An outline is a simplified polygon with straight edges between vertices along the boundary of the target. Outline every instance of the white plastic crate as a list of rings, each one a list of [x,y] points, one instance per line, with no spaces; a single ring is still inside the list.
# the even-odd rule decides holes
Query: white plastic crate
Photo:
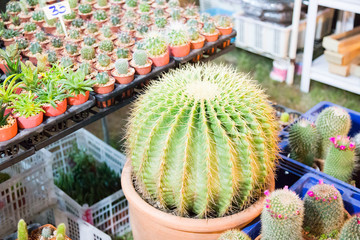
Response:
[[[204,11],[211,8],[219,8],[234,12],[238,12],[242,10],[241,1],[242,0],[220,0],[222,1],[216,0],[201,0],[199,1],[200,5],[200,10],[203,11]]]
[[[17,222],[22,218],[28,221],[32,217],[56,202],[54,191],[53,176],[51,167],[52,157],[52,154],[46,150],[42,149],[32,156],[2,171],[2,172],[10,174],[11,178],[0,185],[0,237],[8,234],[16,230]]]
[[[128,204],[122,190],[120,190],[97,203],[91,206],[81,206],[74,200],[61,190],[55,186],[55,190],[60,208],[65,210],[80,218],[85,219],[94,224],[94,226],[107,233],[113,235],[120,236],[130,231],[129,213]],[[76,142],[80,149],[84,149],[95,158],[98,162],[106,162],[109,167],[121,176],[122,170],[127,158],[121,153],[116,150],[84,129],[80,129],[80,130],[54,143],[47,147],[48,150],[53,153],[54,157],[53,170],[55,179],[58,175],[59,171],[68,171],[65,161],[67,156],[73,147],[73,143]],[[88,219],[88,215],[92,215],[92,219]]]
[[[274,58],[287,58],[288,56],[289,46],[292,26],[286,26],[262,21],[258,19],[243,15],[239,13],[234,14],[234,27],[237,32],[236,42],[236,46],[243,48],[256,53]],[[316,36],[315,34],[317,40],[322,39],[323,37],[331,32],[331,26],[334,13],[334,9],[327,9],[319,11],[317,19]],[[304,47],[305,38],[306,20],[302,20],[300,23],[298,37],[298,48],[300,49]]]

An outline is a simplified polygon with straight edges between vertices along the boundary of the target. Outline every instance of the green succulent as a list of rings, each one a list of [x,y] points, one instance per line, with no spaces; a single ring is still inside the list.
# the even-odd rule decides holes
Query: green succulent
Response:
[[[32,7],[37,5],[38,4],[38,0],[26,0],[27,4]]]
[[[50,104],[52,107],[56,108],[57,106],[57,102],[60,102],[67,98],[73,96],[71,95],[66,93],[65,89],[61,84],[60,86],[56,83],[57,82],[49,81],[45,84],[44,88],[39,89],[37,93],[38,98],[36,99],[42,104]]]
[[[167,24],[167,19],[164,17],[156,17],[155,20],[155,25],[159,28],[165,28]]]
[[[101,67],[105,67],[104,68],[109,66],[111,62],[111,58],[106,54],[99,54],[98,57],[98,62]]]
[[[85,36],[83,42],[84,40],[84,44],[87,46],[91,46],[95,44],[96,43],[96,39],[92,36]]]
[[[44,14],[45,13],[41,10],[38,10],[34,12],[33,11],[32,18],[34,21],[43,21],[45,17]]]
[[[190,5],[186,7],[184,13],[186,16],[196,16],[196,15],[198,12],[198,10],[196,6],[194,5]]]
[[[35,33],[35,37],[37,41],[42,42],[46,41],[48,39],[44,31],[39,31]]]
[[[104,40],[99,43],[99,48],[101,51],[108,52],[112,52],[114,49],[114,45],[112,41],[110,40]]]
[[[126,23],[125,21],[124,27],[127,31],[131,31],[135,30],[135,25],[133,21],[127,21]]]
[[[32,42],[29,47],[30,52],[34,55],[37,53],[42,53],[43,50],[40,44],[41,43],[36,42]]]
[[[78,0],[69,0],[69,4],[71,9],[72,9],[76,8],[78,4]]]
[[[134,10],[130,9],[129,9],[125,12],[124,17],[125,19],[130,20],[136,18],[137,16]]]
[[[107,15],[106,11],[102,10],[98,10],[93,13],[93,17],[98,21],[102,21],[107,19]]]
[[[76,12],[72,11],[70,11],[72,12],[63,16],[64,18],[64,19],[68,20],[72,20],[76,18],[77,14],[76,16]]]
[[[90,23],[88,23],[86,28],[89,33],[97,33],[99,31],[98,27],[96,23],[88,22]]]
[[[74,64],[74,63],[71,57],[65,56],[63,57],[62,57],[60,61],[60,65],[65,68],[69,68],[73,66]]]
[[[163,6],[167,3],[166,2],[165,0],[157,0],[155,1],[157,5],[162,6]]]
[[[63,47],[63,40],[59,37],[53,37],[50,41],[52,46],[55,48],[59,48]]]
[[[141,2],[139,5],[139,11],[143,13],[145,13],[149,12],[151,7],[150,4],[149,4],[145,2]]]
[[[81,58],[85,60],[91,60],[95,58],[95,49],[93,47],[89,46],[86,46],[84,47],[80,50]]]
[[[186,23],[186,24],[190,29],[192,27],[197,28],[199,24],[197,20],[193,18],[191,19],[189,19]]]
[[[21,7],[19,2],[17,1],[11,1],[7,3],[6,6],[6,11],[14,13],[18,13],[21,12]]]
[[[226,28],[230,27],[232,26],[232,22],[231,18],[227,16],[222,15],[215,18],[216,23],[219,27]]]
[[[221,235],[217,240],[251,240],[251,239],[248,235],[241,231],[235,229],[233,230],[229,230],[222,234]]]
[[[85,14],[91,13],[92,9],[92,5],[90,4],[80,4],[78,8],[80,13]]]
[[[115,65],[114,63],[116,71],[120,74],[126,74],[128,73],[129,65],[127,59],[118,59],[117,61],[116,59]]]
[[[15,26],[20,26],[21,24],[21,22],[19,16],[12,16],[11,19],[12,24]]]
[[[4,29],[2,33],[1,37],[5,39],[11,39],[16,37],[20,35],[20,32],[16,30],[12,29]]]
[[[15,92],[18,87],[23,83],[19,82],[18,83],[20,76],[21,78],[21,74],[13,74],[8,76],[7,76],[5,80],[3,82],[1,87],[0,85],[0,98],[2,101],[4,105],[5,102],[5,104],[14,102],[18,95]]]
[[[112,5],[111,4],[110,9],[111,14],[116,15],[120,15],[122,10],[121,11],[121,6],[119,5]]]
[[[137,32],[141,34],[142,35],[143,35],[149,32],[149,28],[148,25],[144,23],[140,23],[137,27]]]
[[[68,54],[73,55],[77,53],[78,51],[78,45],[75,43],[67,43],[65,46],[65,48]]]
[[[144,50],[136,50],[135,52],[134,50],[133,57],[134,61],[137,66],[142,66],[146,65],[148,61],[148,57],[146,51]]]
[[[58,23],[57,18],[49,19],[48,19],[45,15],[45,21],[48,26],[56,26],[57,21]]]
[[[8,22],[10,19],[11,15],[7,12],[1,12],[1,18],[4,22]]]
[[[79,69],[83,71],[86,76],[90,74],[91,72],[91,67],[90,63],[85,61],[86,62],[83,62],[79,65]]]
[[[39,88],[40,85],[39,84],[41,80],[38,77],[38,69],[33,66],[32,64],[30,65],[24,64],[26,63],[21,62],[21,73],[22,71],[21,80],[22,82],[25,86],[22,87],[24,90],[29,91],[37,92]]]
[[[111,38],[113,35],[113,33],[110,27],[111,26],[106,25],[103,25],[100,30],[102,34],[105,38]]]
[[[120,17],[115,15],[111,15],[110,17],[110,21],[113,26],[117,26],[120,25]]]
[[[171,29],[170,30],[167,35],[169,43],[172,46],[179,46],[187,44],[189,41],[189,37],[187,32],[185,28],[179,27],[175,27]]]
[[[150,24],[151,22],[151,18],[150,14],[141,14],[140,17],[140,23],[146,24]]]
[[[161,17],[165,16],[165,12],[163,8],[157,8],[153,10],[155,17]]]
[[[34,116],[40,113],[45,111],[42,109],[41,104],[36,98],[35,100],[35,96],[31,91],[29,92],[18,95],[17,100],[18,101],[13,102],[13,113],[18,115],[21,117],[29,118],[30,116]]]
[[[64,30],[60,22],[58,22],[54,25],[56,26],[56,30],[57,34],[64,35],[64,33],[65,35]]]
[[[65,79],[60,80],[61,85],[62,84],[69,94],[73,94],[76,95],[80,94],[85,95],[87,91],[92,91],[92,86],[97,82],[91,79],[85,80],[85,74],[82,70],[78,70],[74,72],[70,69],[69,72],[65,72]]]
[[[108,73],[106,72],[101,72],[97,74],[96,77],[96,82],[99,84],[103,85],[109,82],[110,79]]]
[[[123,31],[118,34],[118,39],[122,44],[126,44],[130,43],[132,39],[131,35],[127,32],[125,31]]]
[[[180,6],[180,4],[178,0],[169,0],[168,4],[170,8],[176,8]]]
[[[191,40],[194,41],[198,40],[200,36],[198,29],[197,29],[193,27],[192,27],[188,29],[188,34]]]
[[[97,4],[101,7],[104,7],[108,5],[108,1],[106,0],[97,0]]]
[[[136,41],[135,43],[135,47],[134,49],[142,50],[146,50],[146,42],[145,40],[147,39],[143,39],[139,41]]]
[[[49,227],[44,227],[41,232],[41,236],[47,240],[50,238],[53,232],[51,228]],[[56,104],[55,107],[56,109]]]
[[[51,50],[50,49],[47,53],[48,62],[53,64],[57,62],[58,60],[57,54],[56,51]]]
[[[70,39],[74,39],[75,40],[80,38],[81,36],[79,30],[75,28],[71,29],[70,29],[68,33],[69,33],[69,35]]]
[[[29,41],[25,38],[19,38],[15,40],[18,45],[18,49],[21,50],[22,50],[26,49],[29,45]]]
[[[149,36],[145,39],[146,49],[151,57],[160,56],[166,52],[168,48],[165,38],[160,35],[156,35],[152,36]]]
[[[80,18],[78,18],[74,19],[71,23],[71,26],[78,28],[80,28],[84,26],[84,20]]]
[[[5,50],[0,48],[0,59],[1,59],[5,60],[6,64],[5,65],[5,74],[7,77],[11,75],[20,73],[20,62],[21,62],[20,58],[20,54],[18,46],[18,45],[15,41],[15,43],[10,45],[5,48]]]
[[[64,235],[62,236],[66,236],[66,227],[64,223],[60,223],[57,227],[57,238],[59,234]]]
[[[205,12],[203,13],[201,13],[199,18],[202,23],[204,23],[210,21],[211,17],[211,15],[209,13]]]
[[[28,237],[28,231],[26,222],[22,219],[18,222],[17,231],[17,239],[20,240],[26,240],[30,239]]]
[[[207,34],[214,34],[216,32],[216,28],[215,24],[211,21],[207,22],[205,22],[203,26],[203,32]]]
[[[137,7],[137,0],[126,0],[125,3],[128,7],[133,8]]]
[[[129,57],[130,53],[129,49],[125,48],[117,48],[115,51],[117,58],[121,59],[122,58],[127,59]]]

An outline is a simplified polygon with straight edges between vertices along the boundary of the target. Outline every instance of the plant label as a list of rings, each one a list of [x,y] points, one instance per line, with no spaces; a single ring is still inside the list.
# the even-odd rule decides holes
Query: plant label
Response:
[[[60,17],[67,14],[71,13],[71,11],[70,6],[68,1],[64,1],[53,4],[45,6],[43,9],[45,14],[48,19],[52,19]]]

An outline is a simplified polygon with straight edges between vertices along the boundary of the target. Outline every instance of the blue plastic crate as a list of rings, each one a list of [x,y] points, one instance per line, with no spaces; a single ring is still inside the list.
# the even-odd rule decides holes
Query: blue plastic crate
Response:
[[[349,188],[348,184],[346,184],[336,179],[331,179],[331,177],[324,178],[321,176],[311,173],[307,173],[299,180],[293,185],[289,189],[295,192],[303,199],[308,190],[313,186],[319,183],[320,178],[325,181],[323,183],[332,184],[338,189],[342,196],[344,204],[345,209],[352,215],[360,212],[360,190],[356,188]],[[259,221],[243,229],[243,231],[249,235],[253,240],[260,234],[261,228],[261,222]]]

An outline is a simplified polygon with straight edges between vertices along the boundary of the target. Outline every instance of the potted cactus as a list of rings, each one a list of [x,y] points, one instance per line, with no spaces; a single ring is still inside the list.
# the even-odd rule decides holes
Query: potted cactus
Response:
[[[56,30],[56,26],[57,20],[56,18],[52,19],[47,19],[45,16],[45,21],[42,27],[44,28],[44,32],[48,33],[49,34],[54,34],[54,33]]]
[[[149,32],[150,28],[149,27],[146,23],[139,23],[136,30],[135,36],[137,40],[139,40],[144,39],[145,35]]]
[[[189,28],[198,28],[203,26],[198,22],[198,20],[193,18],[191,19],[190,19],[186,22],[186,26]]]
[[[111,74],[115,79],[118,83],[123,84],[127,84],[133,81],[134,79],[135,69],[131,67],[129,67],[129,64],[127,59],[117,59],[115,63],[115,69],[111,71]]]
[[[111,58],[106,54],[105,54],[102,53],[97,56],[97,61],[95,65],[94,66],[96,70],[100,73],[101,72],[106,72],[110,75],[111,74],[111,70],[114,68],[114,64],[111,62]]]
[[[24,23],[25,23],[30,21],[31,17],[31,15],[29,13],[28,5],[26,1],[27,0],[20,0],[19,2],[21,10],[21,11],[18,15],[18,16],[23,24]]]
[[[77,29],[82,32],[85,30],[85,21],[81,18],[77,18],[73,20],[72,19],[71,26]]]
[[[122,10],[121,5],[111,4],[110,7],[110,14],[113,15],[121,17],[123,14],[122,15]]]
[[[228,35],[232,33],[233,24],[231,19],[230,17],[221,15],[215,18],[215,24],[217,28],[220,32],[221,35]]]
[[[49,64],[53,64],[57,63],[58,59],[57,52],[53,50],[48,50],[47,53],[47,59],[49,63]]]
[[[135,36],[134,35],[136,31],[135,25],[133,20],[130,21],[129,19],[128,21],[126,21],[123,25],[121,29],[122,31],[126,31],[130,33],[131,36]]]
[[[6,5],[6,12],[8,12],[8,14],[12,16],[16,16],[21,12],[21,8],[20,3],[19,1],[9,1]]]
[[[54,25],[56,26],[56,30],[54,34],[53,35],[53,36],[61,38],[63,40],[64,40],[66,36],[62,26],[60,22],[58,22]]]
[[[51,44],[50,49],[54,50],[55,51],[59,54],[64,50],[63,41],[60,37],[53,37],[52,39],[51,37],[50,44]]]
[[[125,0],[125,4],[124,7],[123,5],[124,9],[129,10],[136,10],[138,4],[137,0]]]
[[[65,25],[69,27],[69,25],[70,27],[72,22],[77,16],[77,15],[75,11],[71,11],[70,13],[63,16]]]
[[[163,66],[168,64],[170,60],[168,48],[165,38],[160,35],[156,33],[150,33],[145,40],[145,47],[149,55],[150,60],[151,59],[155,67]]]
[[[203,25],[204,23],[212,20],[211,17],[211,15],[209,13],[205,12],[204,12],[200,14],[198,18],[199,22]]]
[[[36,24],[32,22],[27,22],[29,23],[25,23],[23,27],[24,31],[24,35],[27,39],[32,40],[37,29],[37,25]]]
[[[135,103],[134,110],[131,114],[127,131],[127,153],[128,159],[121,176],[122,187],[129,204],[134,239],[147,239],[149,233],[156,229],[156,240],[164,240],[217,239],[221,233],[227,230],[244,227],[260,214],[265,199],[262,193],[265,189],[274,190],[274,173],[277,151],[277,124],[274,117],[274,111],[263,92],[247,77],[228,67],[211,64],[182,67],[163,75],[160,81],[153,84]],[[253,148],[254,154],[248,150]]]
[[[5,114],[6,106],[3,106],[3,102],[4,101],[0,100],[0,142],[3,142],[11,139],[16,136],[16,135],[18,131],[17,121],[11,115],[10,117],[10,113]]]
[[[94,92],[98,93],[99,94],[106,94],[112,92],[114,89],[115,79],[106,72],[101,72],[97,74],[95,79],[96,83],[93,87]]]
[[[85,35],[92,35],[96,36],[100,34],[99,29],[97,24],[92,22],[88,22],[86,26],[86,28],[84,32]]]
[[[115,50],[115,51],[113,55],[115,59],[127,59],[129,62],[132,58],[131,53],[129,49],[127,48],[118,48],[116,49]]]
[[[66,89],[67,93],[72,95],[72,96],[68,98],[68,104],[71,105],[79,105],[85,103],[89,98],[89,92],[92,91],[92,87],[96,82],[93,80],[87,79],[89,80],[85,80],[85,73],[81,70],[74,71],[70,70],[69,72],[65,72],[65,75],[66,79],[61,80],[60,83],[63,84],[64,88]]]
[[[20,32],[16,30],[12,29],[3,29],[1,35],[2,39],[4,42],[5,47],[6,47],[14,43],[15,42],[15,38],[19,36],[20,34]]]
[[[29,9],[33,11],[37,6],[38,6],[39,2],[38,0],[26,0],[26,3]]]
[[[186,19],[197,18],[199,17],[198,8],[197,6],[193,5],[189,5],[185,8],[184,15]]]
[[[170,9],[173,8],[179,8],[180,6],[180,2],[177,0],[169,0],[168,2],[168,6]]]
[[[83,39],[83,42],[81,42],[81,47],[89,46],[93,47],[97,47],[96,38],[94,36],[90,35],[86,35]]]
[[[80,55],[77,60],[81,63],[85,61],[92,63],[95,61],[95,51],[94,47],[88,46],[84,46],[80,51]]]
[[[108,25],[103,25],[100,30],[101,33],[98,37],[99,40],[109,40],[113,41],[117,38],[116,36],[111,29],[112,28]]]
[[[62,223],[55,227],[53,225],[49,224],[44,225],[34,230],[30,233],[30,236],[28,236],[26,224],[24,220],[20,220],[18,224],[18,240],[25,240],[29,239],[34,240],[72,240],[67,236],[66,235],[66,228],[65,224]]]
[[[154,23],[155,23],[154,26],[154,30],[158,30],[159,31],[164,30],[168,22],[167,23],[167,18],[165,17],[156,17]]]
[[[26,52],[28,50],[29,42],[26,38],[22,37],[21,38],[17,38],[15,41],[16,45],[17,43],[18,49],[19,51]]]
[[[78,45],[75,43],[70,42],[65,45],[65,53],[74,60],[76,60],[77,56],[79,56],[79,54]]]
[[[40,29],[43,25],[45,21],[45,19],[44,12],[41,10],[37,10],[32,13],[32,21],[36,23],[36,25],[40,27]]]
[[[78,69],[84,72],[85,76],[85,79],[91,79],[95,78],[95,76],[99,73],[94,69],[93,69],[90,63],[86,61],[85,61],[80,64],[79,63],[79,67]]]
[[[145,75],[151,72],[152,62],[152,60],[148,58],[147,54],[145,50],[135,50],[133,54],[133,58],[130,63],[130,64],[135,70],[137,75]]]
[[[68,41],[72,43],[79,44],[82,40],[83,39],[81,34],[79,30],[80,29],[72,28],[68,31],[68,37],[69,35]]]
[[[18,95],[17,99],[13,104],[11,107],[13,110],[13,114],[16,119],[17,117],[17,120],[19,128],[25,129],[29,128],[33,128],[41,124],[43,120],[43,113],[46,112],[42,109],[41,104],[36,98],[35,100],[35,96],[30,90],[29,92]]]
[[[104,10],[96,10],[93,14],[93,21],[95,22],[99,29],[100,27],[101,29],[101,27],[104,23],[108,21],[108,17],[106,11]]]
[[[154,0],[156,1],[152,4],[153,8],[162,8],[166,9],[167,7],[167,5],[166,0]]]
[[[150,14],[142,14],[139,19],[140,20],[139,24],[144,24],[148,26],[152,25],[153,21],[153,20]]]
[[[130,48],[135,44],[135,40],[134,40],[129,32],[123,31],[119,33],[118,36],[117,41],[116,39],[115,43],[118,47],[125,48]]]
[[[113,54],[114,48],[114,43],[110,40],[106,39],[108,40],[104,40],[99,43],[98,49],[98,53],[103,53],[109,55],[109,56]]]
[[[10,18],[11,16],[6,12],[1,12],[1,18],[4,23],[5,26],[9,28],[9,27],[11,23]]]
[[[43,49],[46,49],[48,44],[49,44],[50,41],[45,33],[46,32],[39,30],[41,31],[37,31],[34,35],[34,36],[36,40],[36,41],[40,43]]]
[[[218,40],[219,35],[219,31],[216,27],[214,23],[215,22],[209,21],[207,22],[205,22],[202,30],[202,34],[205,38],[207,42],[213,42]]]
[[[151,7],[149,3],[145,2],[141,2],[138,7],[137,13],[138,12],[140,14],[144,14],[144,13],[146,14],[150,12]]]
[[[87,3],[83,3],[85,4],[80,4],[78,8],[79,13],[78,13],[80,17],[84,20],[90,20],[92,16],[92,5]]]
[[[181,14],[181,10],[178,8],[173,8],[175,9],[171,9],[170,14],[170,20],[173,21],[177,21],[185,23],[184,22],[186,21],[182,18]]]
[[[29,52],[27,54],[28,57],[31,62],[35,65],[37,64],[36,54],[41,54],[43,51],[43,49],[40,43],[36,42],[32,42],[29,47]]]
[[[137,18],[138,17],[136,13],[133,9],[127,9],[126,12],[125,12],[123,17],[125,21],[135,21]]]
[[[11,26],[10,24],[9,28],[12,29],[20,31],[23,27],[22,25],[21,27],[21,22],[19,16],[11,16]]]
[[[63,56],[60,60],[60,66],[66,69],[70,69],[75,70],[78,68],[78,64],[75,62],[74,62],[73,58],[72,58],[68,56]]]
[[[155,8],[153,11],[155,17],[164,17],[168,18],[169,16],[163,8]]]
[[[203,47],[205,42],[205,37],[201,35],[200,34],[198,29],[193,27],[192,27],[188,29],[188,34],[190,38],[190,43],[191,49],[199,49]]]
[[[186,29],[184,25],[180,23],[173,23],[169,28],[169,30],[167,34],[170,50],[171,55],[175,57],[182,57],[187,56],[190,52],[190,41],[187,30]]]
[[[108,11],[110,9],[110,5],[108,4],[108,0],[97,0],[97,2],[98,3],[94,4],[94,8],[97,10],[103,10]]]
[[[110,28],[112,32],[116,34],[120,29],[121,25],[120,23],[121,21],[120,17],[117,15],[111,15],[110,18],[109,22],[110,24]],[[114,5],[117,6],[119,5]]]

